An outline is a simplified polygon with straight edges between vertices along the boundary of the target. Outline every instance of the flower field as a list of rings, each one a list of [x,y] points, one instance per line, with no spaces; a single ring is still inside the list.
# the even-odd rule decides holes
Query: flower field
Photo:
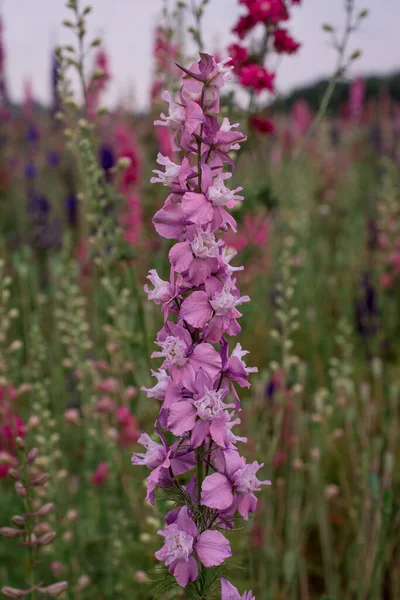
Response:
[[[279,94],[279,60],[289,60],[308,43],[291,35],[291,15],[303,9],[301,0],[231,0],[241,8],[228,47],[217,51],[204,45],[203,19],[211,0],[170,3],[154,25],[153,76],[148,109],[141,114],[122,102],[111,110],[102,105],[113,75],[106,44],[87,35],[92,9],[75,0],[67,0],[63,26],[71,35],[72,44],[54,48],[50,62],[52,102],[47,109],[35,102],[28,84],[22,105],[13,104],[8,93],[2,21],[0,35],[0,596],[8,598],[83,600],[217,599],[226,600],[391,600],[400,599],[399,425],[400,407],[400,104],[387,85],[371,96],[366,80],[352,75],[360,51],[352,49],[352,36],[371,16],[353,0],[344,0],[344,29],[322,24],[338,64],[315,105],[301,97],[290,102]],[[182,33],[173,26],[176,22],[190,23]]]

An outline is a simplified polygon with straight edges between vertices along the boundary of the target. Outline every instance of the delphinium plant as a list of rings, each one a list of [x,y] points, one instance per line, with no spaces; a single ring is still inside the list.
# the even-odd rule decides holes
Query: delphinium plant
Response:
[[[9,586],[3,586],[0,591],[5,597],[15,599],[26,597],[34,600],[39,597],[50,597],[55,598],[61,595],[68,587],[68,582],[62,581],[48,585],[39,580],[37,572],[38,553],[43,547],[51,545],[57,535],[46,521],[54,510],[55,506],[50,502],[43,503],[43,495],[38,492],[44,489],[49,479],[49,474],[43,471],[35,465],[39,452],[36,447],[28,451],[23,439],[19,437],[15,439],[21,452],[21,459],[18,467],[10,469],[9,474],[15,481],[15,490],[24,505],[24,511],[20,514],[14,515],[11,520],[13,527],[0,527],[0,535],[4,537],[18,539],[18,545],[26,548],[28,554],[27,567],[28,588],[17,588]]]
[[[149,298],[160,305],[164,316],[164,325],[157,335],[156,343],[159,348],[151,357],[164,359],[160,369],[151,373],[158,380],[154,388],[144,388],[148,396],[162,402],[155,424],[157,442],[146,433],[138,440],[147,451],[133,454],[132,461],[134,465],[145,465],[152,471],[147,480],[147,500],[153,504],[156,488],[163,488],[176,502],[175,508],[166,515],[164,528],[158,532],[165,542],[156,555],[181,587],[187,587],[198,599],[210,598],[221,571],[211,567],[220,567],[232,553],[226,533],[234,527],[237,513],[246,521],[258,505],[254,493],[271,482],[258,480],[257,473],[262,466],[256,462],[249,464],[239,453],[236,443],[247,441],[233,433],[233,428],[240,423],[240,402],[236,386],[249,387],[249,374],[257,369],[247,367],[243,359],[247,353],[238,343],[231,349],[228,339],[240,332],[238,307],[251,299],[240,295],[235,275],[242,268],[230,265],[236,253],[230,253],[221,236],[228,228],[236,230],[236,223],[229,210],[242,200],[241,187],[231,190],[225,184],[232,174],[223,167],[235,167],[229,151],[237,150],[246,138],[228,119],[218,120],[220,90],[231,75],[231,69],[208,54],[201,53],[199,62],[183,68],[182,86],[176,101],[165,91],[162,98],[169,103],[169,114],[162,113],[155,125],[172,128],[174,149],[185,153],[180,165],[159,154],[157,161],[166,169],[154,171],[153,183],[159,182],[171,189],[164,205],[153,218],[155,229],[162,237],[175,241],[169,253],[171,269],[169,282],[162,280],[155,269],[151,270],[148,279],[154,287],[144,286]],[[222,579],[222,598],[240,597],[231,584]]]

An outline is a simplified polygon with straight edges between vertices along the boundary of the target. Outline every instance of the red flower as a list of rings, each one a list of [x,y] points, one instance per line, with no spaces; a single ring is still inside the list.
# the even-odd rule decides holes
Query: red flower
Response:
[[[259,133],[264,134],[269,134],[275,132],[275,127],[272,121],[271,122],[268,118],[261,115],[254,115],[250,117],[249,125]]]
[[[239,72],[241,68],[246,62],[248,58],[248,54],[247,49],[239,44],[231,44],[228,48],[228,54],[232,60],[229,63],[229,65],[233,66],[235,72]]]
[[[276,23],[281,20],[285,20],[289,17],[285,6],[281,0],[258,0],[248,6],[250,15],[256,23],[270,21]]]
[[[266,89],[272,91],[273,91],[273,85],[275,74],[268,71],[262,66],[256,64],[252,64],[243,67],[240,74],[240,83],[246,87],[250,87],[254,89],[257,94]]]
[[[292,54],[296,52],[300,46],[300,43],[296,42],[289,34],[288,36],[287,30],[283,29],[277,29],[274,33],[274,46],[277,53],[283,53]]]
[[[257,23],[250,14],[248,15],[240,17],[237,23],[232,30],[232,34],[233,33],[237,34],[240,39],[244,39],[244,38],[254,27]]]

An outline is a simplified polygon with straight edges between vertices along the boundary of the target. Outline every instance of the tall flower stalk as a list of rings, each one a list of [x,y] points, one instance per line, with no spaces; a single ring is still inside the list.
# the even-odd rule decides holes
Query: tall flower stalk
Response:
[[[169,114],[162,114],[155,125],[172,128],[174,150],[184,152],[182,163],[178,165],[159,153],[157,161],[164,169],[156,171],[151,183],[159,182],[171,190],[163,206],[153,218],[155,229],[162,237],[175,241],[169,253],[170,281],[162,280],[155,269],[147,276],[153,287],[144,286],[149,298],[161,306],[165,322],[155,342],[159,348],[151,357],[163,359],[160,369],[151,373],[158,380],[154,388],[141,388],[162,404],[155,425],[158,442],[145,433],[138,439],[147,451],[133,454],[132,461],[134,465],[146,465],[151,471],[147,481],[147,500],[153,504],[156,488],[163,488],[177,501],[176,508],[166,515],[166,527],[158,532],[164,539],[164,546],[155,554],[182,588],[188,586],[196,598],[209,598],[220,571],[208,570],[221,565],[233,554],[225,534],[233,528],[236,513],[246,520],[256,510],[257,500],[254,494],[270,481],[258,481],[257,472],[263,466],[256,462],[249,464],[239,453],[236,444],[247,440],[232,433],[234,426],[239,424],[240,402],[236,386],[249,387],[249,374],[257,369],[247,367],[243,359],[247,352],[238,344],[230,351],[228,337],[237,335],[241,330],[238,319],[242,316],[237,307],[251,299],[240,295],[234,274],[243,268],[230,265],[236,253],[230,253],[220,234],[230,229],[236,232],[236,223],[229,211],[242,201],[241,188],[229,189],[225,184],[232,174],[223,168],[236,168],[229,152],[239,149],[246,138],[228,119],[218,120],[220,90],[231,77],[231,68],[202,52],[199,61],[187,69],[183,67],[182,85],[176,101],[166,91],[161,96],[169,105]],[[251,591],[241,595],[225,580],[221,580],[221,598],[252,598]]]

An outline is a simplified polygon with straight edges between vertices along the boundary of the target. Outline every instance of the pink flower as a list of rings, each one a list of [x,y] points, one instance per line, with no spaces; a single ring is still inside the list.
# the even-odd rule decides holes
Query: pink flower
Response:
[[[252,591],[244,592],[241,596],[237,589],[237,588],[232,585],[229,581],[224,578],[221,578],[221,600],[255,600],[255,596],[253,596]]]
[[[137,465],[144,465],[151,469],[155,469],[163,463],[167,455],[166,449],[163,445],[153,441],[145,432],[139,437],[138,442],[146,448],[146,453],[134,453],[131,460],[132,464]]]
[[[107,462],[103,462],[98,464],[91,478],[92,483],[97,486],[102,486],[107,483],[110,476],[110,470]]]
[[[99,391],[103,393],[116,393],[119,389],[119,384],[118,380],[112,378],[108,378],[101,381],[97,386],[98,391]]]
[[[157,559],[165,563],[169,570],[181,587],[186,587],[188,583],[196,580],[198,575],[198,564],[196,558],[206,567],[221,565],[224,561],[232,555],[229,542],[221,533],[215,530],[207,530],[200,533],[194,521],[190,517],[186,505],[178,513],[176,521],[166,526],[163,530],[159,530],[158,534],[165,538],[164,545],[155,555]]]
[[[380,279],[380,284],[382,289],[389,289],[393,284],[393,276],[389,273],[383,273]]]
[[[181,166],[171,161],[170,158],[159,153],[157,159],[158,164],[165,166],[165,171],[163,172],[159,170],[152,170],[158,177],[152,177],[150,181],[152,183],[157,183],[159,182],[166,186],[172,186],[173,183],[178,183],[181,187],[185,186],[187,177],[192,171],[187,158],[186,157],[183,161]]]
[[[181,164],[164,155],[158,155],[158,162],[166,169],[154,171],[153,180],[170,188],[171,192],[152,220],[155,228],[163,238],[175,240],[169,252],[171,269],[169,282],[161,279],[154,269],[148,277],[154,288],[144,287],[149,297],[162,307],[165,322],[155,341],[159,348],[151,357],[163,359],[160,371],[152,373],[158,381],[153,388],[143,388],[149,396],[162,402],[155,426],[160,443],[143,434],[139,439],[147,451],[133,454],[132,463],[147,465],[150,471],[147,481],[147,500],[153,504],[156,488],[172,489],[179,499],[178,507],[167,515],[165,529],[159,532],[165,539],[164,547],[155,554],[164,563],[182,588],[197,579],[199,562],[205,567],[219,566],[231,553],[229,544],[219,530],[231,527],[234,514],[238,511],[246,519],[256,506],[254,492],[267,482],[257,480],[258,463],[249,464],[237,453],[236,444],[247,440],[235,434],[233,428],[241,422],[234,412],[240,410],[240,401],[234,385],[249,386],[249,373],[257,369],[247,367],[242,357],[246,354],[238,343],[230,354],[225,336],[240,332],[238,307],[250,298],[241,295],[231,274],[243,268],[230,264],[236,253],[229,250],[221,236],[229,227],[236,230],[236,223],[228,211],[242,201],[241,186],[231,190],[226,184],[235,165],[230,154],[247,138],[227,119],[219,120],[219,90],[232,76],[232,65],[202,53],[199,62],[188,69],[180,67],[185,74],[178,97],[174,100],[167,92],[162,95],[169,105],[169,115],[162,114],[156,124],[169,127],[174,131],[173,150],[184,150],[185,157]],[[193,470],[200,460],[207,469],[198,469],[185,485],[178,477]],[[178,439],[170,445],[165,437],[167,432]],[[236,398],[235,404],[225,402],[229,392]],[[200,472],[207,473],[213,471],[203,479]],[[265,10],[265,3],[257,8]]]
[[[233,404],[225,404],[224,399],[228,392],[226,388],[218,388],[218,382],[215,382],[200,368],[195,378],[188,386],[195,391],[191,394],[172,383],[167,393],[168,409],[168,429],[178,436],[191,430],[191,445],[194,449],[199,447],[209,435],[216,444],[223,447],[228,446],[230,439],[230,432],[229,423],[231,416],[227,413],[227,408],[234,408]]]
[[[262,66],[255,64],[251,64],[243,67],[240,73],[240,83],[244,86],[253,88],[257,94],[264,90],[274,91],[274,82],[275,74],[268,71]]]
[[[254,462],[251,464],[247,464],[245,459],[236,452],[225,453],[225,474],[219,473],[214,473],[206,477],[203,482],[202,487],[201,503],[211,508],[222,510],[230,509],[232,515],[238,510],[241,516],[247,521],[249,513],[255,511],[257,504],[257,499],[253,492],[261,490],[261,485],[269,485],[272,483],[268,480],[260,481],[256,476],[257,471],[264,466]]]
[[[111,398],[106,396],[102,396],[98,401],[96,405],[96,410],[100,413],[111,413],[115,411],[116,405],[115,401]]]
[[[176,383],[182,383],[182,385],[190,385],[190,381],[193,381],[196,371],[201,367],[212,380],[215,380],[221,367],[221,359],[218,353],[210,344],[206,343],[193,344],[190,334],[180,321],[176,324],[170,323],[162,329],[157,338],[157,344],[160,348],[160,351],[152,353],[152,357],[161,357],[165,359],[161,368],[167,368],[171,375],[172,380]]]
[[[144,290],[147,294],[149,300],[153,300],[155,304],[162,305],[165,317],[167,316],[170,304],[176,296],[175,285],[172,283],[162,280],[155,269],[151,269],[147,278],[155,287],[151,290],[147,284],[144,286]]]
[[[142,217],[142,210],[140,198],[136,195],[131,195],[127,200],[125,208],[121,216],[121,220],[124,231],[124,237],[126,242],[132,246],[136,246],[140,239],[143,220]]]
[[[151,369],[151,373],[153,377],[156,377],[158,383],[152,388],[141,387],[141,390],[146,392],[148,398],[154,398],[163,401],[165,398],[166,391],[171,380],[170,377],[165,369],[161,369],[157,372]]]
[[[180,317],[194,327],[199,328],[206,327],[205,332],[205,339],[212,342],[218,342],[223,334],[236,335],[242,330],[236,320],[242,316],[236,307],[251,300],[248,296],[240,297],[239,290],[235,287],[234,282],[227,280],[223,286],[219,285],[210,298],[207,292],[197,291],[183,301],[180,311]]]
[[[67,423],[78,424],[81,422],[81,418],[79,409],[74,408],[70,408],[72,409],[67,409],[64,414],[64,419]]]
[[[213,273],[218,271],[220,264],[220,258],[219,248],[221,243],[211,231],[211,226],[208,226],[206,230],[200,227],[194,227],[188,232],[186,241],[175,244],[169,252],[169,257],[174,270],[179,274],[183,275],[185,280],[195,285],[200,285],[208,277]]]

